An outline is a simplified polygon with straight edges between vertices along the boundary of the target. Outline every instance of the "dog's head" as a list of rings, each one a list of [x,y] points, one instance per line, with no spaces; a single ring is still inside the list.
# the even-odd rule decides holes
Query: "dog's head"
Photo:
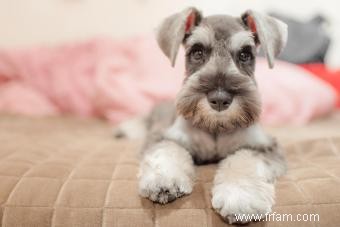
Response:
[[[186,75],[183,86],[177,97],[176,104],[178,113],[198,127],[213,133],[230,132],[237,128],[247,127],[258,119],[261,111],[259,95],[254,77],[255,59],[258,46],[261,46],[267,58],[270,69],[274,64],[274,57],[278,55],[285,45],[287,38],[287,28],[284,23],[269,16],[263,15],[251,10],[246,11],[240,18],[223,15],[204,17],[196,8],[189,8],[165,19],[159,29],[157,40],[161,49],[174,66],[179,47],[183,43],[186,53]]]

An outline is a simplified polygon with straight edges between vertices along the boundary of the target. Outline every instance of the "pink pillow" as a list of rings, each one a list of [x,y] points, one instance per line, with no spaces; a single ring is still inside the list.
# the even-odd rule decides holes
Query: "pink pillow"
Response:
[[[277,125],[289,123],[294,124],[304,124],[314,118],[328,113],[335,108],[337,97],[335,90],[326,83],[314,76],[306,70],[296,65],[280,61],[276,61],[274,69],[269,69],[265,59],[260,58],[257,60],[256,73],[256,77],[262,98],[263,104],[262,123],[269,125]]]
[[[183,49],[179,54],[176,67],[172,68],[169,61],[161,52],[153,36],[143,36],[121,41],[106,39],[96,39],[85,42],[47,48],[34,48],[19,50],[0,51],[0,111],[11,112],[40,116],[67,113],[85,117],[94,116],[104,118],[114,124],[134,116],[148,112],[154,104],[163,100],[174,99],[182,83],[184,71],[184,58]],[[262,122],[266,124],[301,124],[331,111],[335,106],[336,94],[332,87],[321,81],[299,66],[277,61],[274,70],[268,69],[265,59],[260,58],[257,62],[256,76],[263,99],[263,107]]]

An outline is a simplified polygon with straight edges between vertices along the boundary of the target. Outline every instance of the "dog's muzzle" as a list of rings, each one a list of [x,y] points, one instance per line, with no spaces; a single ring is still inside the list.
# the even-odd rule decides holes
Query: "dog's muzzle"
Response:
[[[211,91],[207,94],[207,97],[210,107],[215,110],[220,112],[227,109],[229,107],[233,100],[233,95],[222,89],[219,89]]]

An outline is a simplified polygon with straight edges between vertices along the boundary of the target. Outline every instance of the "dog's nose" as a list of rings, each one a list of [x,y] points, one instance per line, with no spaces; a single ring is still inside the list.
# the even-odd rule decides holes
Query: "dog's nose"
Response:
[[[223,90],[217,89],[219,90],[212,91],[208,93],[207,98],[209,103],[211,107],[212,108],[217,111],[222,111],[228,108],[231,103],[233,99],[233,96],[229,93]]]

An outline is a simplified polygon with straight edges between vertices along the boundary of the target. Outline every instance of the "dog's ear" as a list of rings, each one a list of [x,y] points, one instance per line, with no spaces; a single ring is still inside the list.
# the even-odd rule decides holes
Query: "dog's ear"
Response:
[[[269,67],[272,68],[274,67],[274,58],[282,51],[286,44],[287,40],[288,33],[287,29],[287,25],[283,22],[267,15],[264,15],[252,10],[247,10],[242,16],[242,20],[245,25],[249,28],[254,35],[256,43],[261,45],[261,47],[267,59]]]
[[[174,67],[176,58],[179,48],[181,44],[184,40],[190,34],[194,27],[198,25],[201,21],[202,17],[201,13],[195,8],[191,7],[186,9],[181,12],[177,13],[166,18],[160,26],[158,30],[157,39],[159,45],[163,52],[170,60],[172,65]]]

